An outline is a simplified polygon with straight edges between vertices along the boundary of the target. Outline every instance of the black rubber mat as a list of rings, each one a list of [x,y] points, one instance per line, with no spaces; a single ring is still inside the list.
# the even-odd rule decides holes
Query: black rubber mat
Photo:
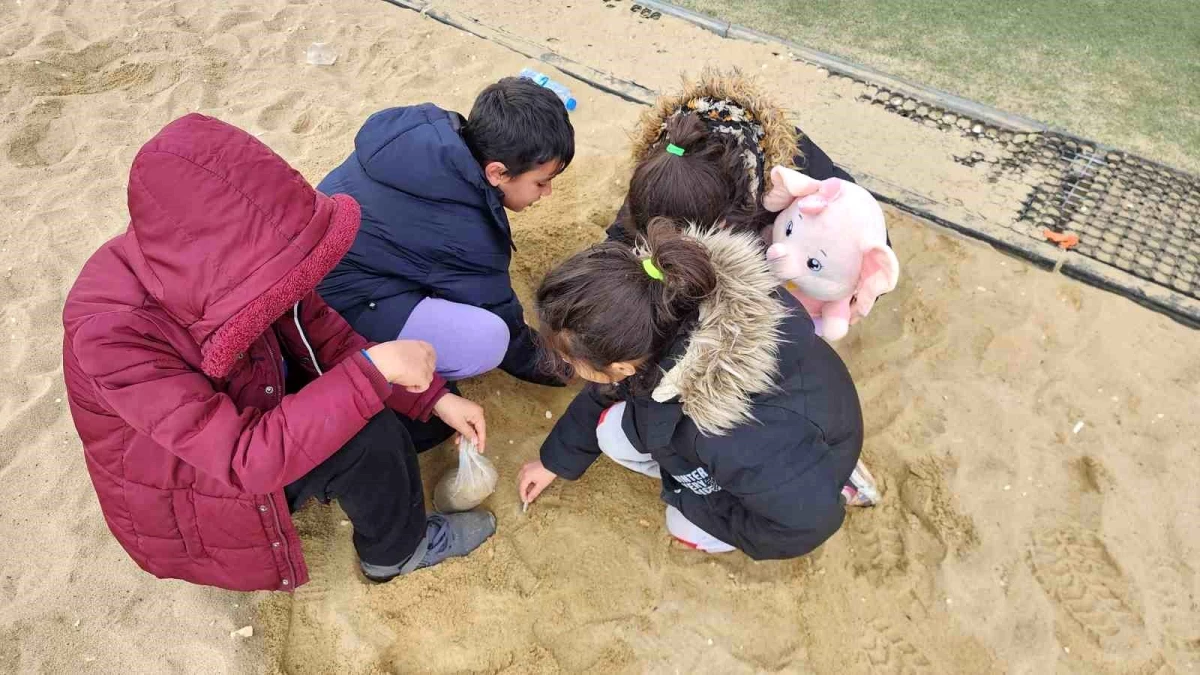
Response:
[[[1200,300],[1200,179],[1126,153],[1102,149],[1081,140],[1055,134],[1044,134],[1025,154],[1025,160],[1043,167],[1048,176],[1034,187],[1021,212],[1020,220],[1062,233],[1074,233],[1080,238],[1076,253]]]
[[[1193,300],[1200,300],[1200,178],[1137,156],[1084,139],[1053,131],[1023,131],[981,121],[912,95],[905,95],[863,82],[868,88],[857,98],[928,127],[1002,145],[1002,156],[989,160],[983,151],[954,158],[966,167],[993,160],[989,181],[1011,180],[1030,187],[1014,222],[1003,224],[1037,242],[1047,242],[1046,231],[1079,237],[1072,252]],[[1200,316],[1190,303],[1171,302],[1169,297],[1157,292],[1151,301],[1143,290],[1109,277],[1099,285],[1150,305],[1194,326],[1200,322]],[[1077,274],[1092,282],[1097,274]]]

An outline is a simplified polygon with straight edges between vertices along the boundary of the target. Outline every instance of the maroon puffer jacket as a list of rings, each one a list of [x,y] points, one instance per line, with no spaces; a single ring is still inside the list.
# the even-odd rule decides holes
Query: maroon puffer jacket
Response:
[[[101,247],[84,266],[64,306],[64,371],[71,411],[84,446],[86,462],[109,528],[133,559],[149,573],[237,590],[293,590],[309,578],[282,490],[338,450],[387,404],[410,417],[426,419],[445,389],[440,379],[419,396],[391,386],[360,352],[368,345],[312,291],[344,254],[358,231],[359,208],[352,198],[319,194],[283,160],[249,134],[213,118],[193,114],[169,124],[137,154],[131,171],[128,192],[129,230]],[[295,394],[284,395],[284,353],[319,377]]]

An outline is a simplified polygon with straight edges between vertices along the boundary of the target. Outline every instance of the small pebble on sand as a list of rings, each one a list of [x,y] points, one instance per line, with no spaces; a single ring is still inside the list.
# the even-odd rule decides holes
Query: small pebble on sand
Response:
[[[239,637],[244,638],[248,638],[253,636],[253,627],[249,625],[230,633],[231,638]]]
[[[1084,421],[1080,421],[1075,424],[1073,429],[1073,433],[1078,434],[1084,427]]]
[[[545,414],[546,419],[552,419],[553,416],[551,411],[547,410]]]
[[[1005,485],[1003,488],[1004,491],[1008,491],[1011,490],[1011,485]]]
[[[342,519],[341,521],[340,519],[339,525],[343,527],[350,525],[350,521],[346,519]]]

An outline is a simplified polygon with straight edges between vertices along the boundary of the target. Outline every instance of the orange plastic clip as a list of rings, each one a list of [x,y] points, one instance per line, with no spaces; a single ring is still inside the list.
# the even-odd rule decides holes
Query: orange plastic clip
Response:
[[[1050,241],[1055,243],[1061,248],[1065,250],[1071,249],[1079,244],[1079,239],[1078,235],[1071,233],[1059,233],[1045,228],[1043,232],[1044,237]]]

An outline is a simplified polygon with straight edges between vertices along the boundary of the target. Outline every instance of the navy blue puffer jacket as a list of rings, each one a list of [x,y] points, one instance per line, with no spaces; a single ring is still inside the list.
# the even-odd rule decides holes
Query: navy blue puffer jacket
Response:
[[[534,332],[525,324],[522,307],[512,288],[508,271],[514,246],[501,192],[490,184],[459,133],[465,121],[462,116],[429,103],[383,110],[371,116],[357,133],[354,152],[317,186],[324,194],[349,193],[362,207],[362,225],[351,250],[319,286],[318,293],[362,335],[375,342],[396,339],[416,305],[424,298],[434,297],[487,309],[502,319],[509,328],[511,342],[500,368],[517,377],[546,385],[555,382],[539,372]]]

